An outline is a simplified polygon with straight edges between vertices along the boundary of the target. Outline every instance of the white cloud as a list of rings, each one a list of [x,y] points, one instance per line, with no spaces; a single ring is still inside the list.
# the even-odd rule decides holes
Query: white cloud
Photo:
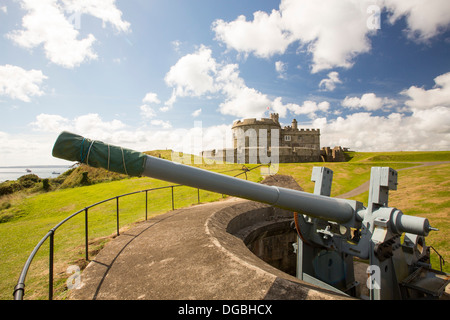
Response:
[[[216,39],[226,45],[228,49],[232,49],[245,54],[253,54],[258,57],[266,58],[285,53],[289,45],[297,43],[312,55],[312,73],[337,67],[352,68],[354,58],[358,55],[369,52],[371,48],[369,37],[375,33],[377,29],[369,27],[369,23],[373,17],[373,12],[366,10],[371,6],[379,6],[380,12],[384,7],[391,13],[390,20],[392,24],[405,15],[410,35],[416,35],[421,39],[428,39],[438,34],[440,30],[447,28],[450,21],[450,2],[446,0],[375,0],[371,1],[343,0],[281,0],[279,10],[273,10],[270,14],[259,11],[254,13],[253,20],[247,21],[244,16],[239,16],[236,20],[229,22],[217,20],[212,24],[212,28],[216,35]]]
[[[269,106],[272,104],[272,101],[264,94],[252,88],[245,87],[240,87],[228,88],[226,100],[220,104],[220,113],[225,114],[232,115],[240,117],[261,117]]]
[[[152,104],[152,103],[156,104],[160,104],[160,100],[158,98],[156,93],[155,93],[150,92],[146,94],[142,101],[144,103]]]
[[[278,78],[284,79],[286,78],[286,74],[285,73],[287,69],[287,64],[281,61],[276,61],[275,64],[275,68],[278,74]]]
[[[413,86],[401,92],[402,95],[409,97],[409,100],[404,103],[414,110],[419,110],[428,109],[434,107],[441,106],[449,108],[450,106],[450,72],[438,76],[434,79],[435,85],[433,89],[426,90],[426,89]]]
[[[63,0],[66,11],[73,13],[79,13],[88,14],[98,18],[102,20],[105,28],[105,23],[110,23],[117,31],[122,32],[127,32],[131,31],[129,22],[122,20],[122,12],[117,8],[115,4],[116,0]]]
[[[294,105],[293,106],[291,110],[294,114],[299,115],[303,114],[308,115],[309,118],[313,119],[317,117],[315,112],[326,112],[329,110],[330,104],[329,102],[325,101],[319,103],[312,101],[308,101],[303,102],[302,106],[298,106]]]
[[[273,102],[271,106],[273,112],[279,114],[280,118],[282,118],[286,117],[287,113],[288,110],[292,110],[299,107],[297,104],[284,104],[282,103],[282,99],[281,97],[277,97]]]
[[[157,120],[151,120],[151,122],[150,123],[155,126],[159,126],[165,129],[170,129],[172,126],[170,122],[169,121]]]
[[[231,64],[219,63],[213,58],[211,49],[202,46],[197,52],[182,57],[170,70],[166,76],[166,83],[174,88],[171,98],[165,104],[165,111],[170,109],[178,96],[189,96],[193,97],[206,96],[210,94],[223,95],[224,101],[219,106],[219,112],[226,115],[231,115],[244,118],[253,117],[259,118],[264,116],[268,109],[272,108],[276,112],[282,117],[286,116],[287,111],[298,112],[305,109],[295,104],[283,104],[280,97],[273,99],[269,97],[265,94],[253,88],[248,87],[240,76],[239,67],[237,64]],[[324,103],[315,106],[315,110],[303,113],[313,117],[316,111],[325,111]]]
[[[192,114],[193,117],[197,117],[201,114],[202,110],[200,107],[199,109],[195,110]]]
[[[47,132],[57,133],[66,130],[73,130],[73,126],[70,123],[69,119],[63,117],[59,115],[40,114],[36,117],[36,121],[31,123],[31,125],[36,131]]]
[[[89,34],[83,39],[79,39],[79,33],[77,29],[80,27],[77,14],[83,13],[92,15],[112,24],[119,31],[129,31],[129,23],[121,20],[121,13],[115,6],[113,0],[103,1],[80,1],[64,0],[61,2],[57,0],[44,0],[40,1],[28,0],[21,0],[20,2],[23,9],[27,11],[26,15],[22,19],[22,29],[10,32],[7,36],[17,44],[29,50],[42,45],[47,59],[56,64],[68,68],[73,68],[85,62],[97,59],[97,55],[92,48],[96,40],[95,35]],[[73,15],[65,17],[65,12]]]
[[[139,107],[141,112],[140,114],[145,118],[147,118],[147,119],[155,117],[156,115],[155,111],[149,106],[145,104]]]
[[[289,33],[283,30],[281,16],[280,12],[273,10],[270,15],[264,12],[260,11],[254,13],[253,21],[247,21],[245,16],[241,15],[234,21],[230,22],[226,22],[220,19],[213,22],[212,28],[216,35],[216,39],[226,44],[229,49],[233,49],[246,54],[253,53],[257,56],[266,58],[278,54],[283,54],[291,42]]]
[[[366,8],[358,1],[349,0],[341,1],[328,0],[310,1],[284,0],[280,2],[280,9],[283,19],[283,25],[285,29],[292,33],[292,39],[307,47],[308,52],[312,54],[312,73],[336,67],[350,68],[353,64],[353,59],[355,56],[369,51],[371,47],[368,37],[373,31],[369,30],[366,23],[368,16],[366,12]]]
[[[239,117],[261,117],[272,102],[266,95],[253,88],[247,87],[243,79],[239,75],[238,64],[229,64],[222,67],[217,74],[216,81],[217,85],[225,96],[225,101],[220,104],[219,110],[222,114],[233,115]]]
[[[315,119],[312,124],[316,128],[321,128],[321,145],[326,146],[334,146],[338,145],[360,151],[400,151],[415,150],[419,151],[424,150],[449,150],[450,146],[450,126],[448,120],[450,117],[450,112],[449,108],[437,107],[430,110],[423,110],[416,112],[409,116],[403,115],[399,113],[393,113],[388,116],[375,116],[367,112],[355,113],[332,120],[328,120],[324,118]]]
[[[426,1],[420,0],[383,0],[383,1],[390,13],[389,21],[393,24],[402,17],[405,17],[408,26],[406,32],[410,38],[420,41],[425,41],[437,35],[443,30],[448,29],[450,21],[450,2],[447,0],[430,0]]]
[[[158,109],[162,112],[166,112],[169,111],[172,105],[171,103],[175,103],[174,102],[174,101],[172,102],[171,98],[168,102],[165,103],[168,104],[163,107],[161,107]]]
[[[20,67],[6,64],[8,65],[0,66],[0,95],[7,96],[13,99],[18,99],[27,102],[31,102],[30,96],[40,96],[44,94],[40,87],[43,80],[48,78],[39,70],[26,70]]]
[[[7,7],[6,6],[2,6],[1,8],[0,6],[0,11],[1,11],[6,14],[7,12]]]
[[[245,17],[241,16],[234,21],[228,22],[221,20],[214,21],[212,28],[216,34],[216,39],[226,44],[229,49],[233,49],[239,52],[252,53],[260,57],[268,57],[278,54],[283,54],[290,44],[297,42],[306,47],[313,60],[312,72],[338,67],[351,68],[353,56],[370,51],[370,44],[367,37],[372,31],[368,29],[366,24],[367,14],[365,10],[358,1],[348,0],[335,1],[331,0],[317,0],[313,1],[299,0],[282,0],[278,11],[274,10],[269,14],[262,12],[255,12],[253,21],[246,21]]]
[[[324,88],[321,90],[328,91],[334,91],[334,88],[335,90],[337,84],[341,84],[342,82],[339,78],[339,73],[335,71],[328,73],[328,78],[322,79],[319,84],[319,88]]]
[[[307,115],[311,119],[317,119],[317,112],[327,113],[330,107],[330,103],[327,101],[323,101],[318,103],[314,101],[309,101],[311,100],[304,101],[302,105],[291,103],[283,104],[281,99],[283,98],[279,97],[274,100],[272,104],[272,108],[273,112],[278,113],[281,118],[284,118],[287,114],[287,110],[296,115]]]
[[[408,107],[408,114],[392,113],[386,116],[375,116],[368,112],[358,112],[332,120],[324,118],[318,118],[313,121],[313,125],[321,129],[321,145],[339,145],[349,147],[359,151],[428,150],[450,150],[450,73],[446,73],[435,78],[435,87],[429,90],[413,86],[400,93],[410,98],[405,103]],[[351,108],[362,108],[372,111],[381,109],[398,103],[390,99],[376,97],[374,93],[368,93],[359,98],[346,98],[341,105]]]
[[[115,119],[111,121],[103,121],[98,114],[92,113],[94,114],[89,114],[80,116],[74,119],[74,130],[77,132],[92,132],[93,134],[97,133],[108,132],[114,132],[125,127],[125,124],[119,120]]]
[[[171,43],[173,47],[175,52],[179,53],[180,52],[180,48],[182,44],[182,42],[178,40],[175,40],[171,42]]]
[[[54,140],[56,140],[57,134],[52,133],[36,134],[15,134],[0,132],[0,144],[2,147],[2,151],[0,154],[0,166],[23,166],[38,165],[67,164],[67,162],[51,157]]]
[[[361,108],[369,111],[382,110],[387,110],[398,103],[395,100],[387,98],[383,98],[377,97],[375,93],[366,93],[361,96],[361,98],[355,97],[345,97],[341,104],[347,108],[354,109]]]
[[[174,87],[174,96],[200,96],[209,93],[217,92],[217,89],[214,85],[214,75],[216,72],[216,62],[212,57],[212,50],[204,46],[202,46],[196,53],[186,55],[179,59],[175,65],[171,67],[170,71],[165,75],[165,82],[170,86]]]
[[[177,100],[177,95],[176,91],[178,91],[174,88],[172,91],[171,97],[164,103],[164,107],[160,107],[160,111],[165,112],[169,111],[173,106]]]
[[[20,46],[31,49],[42,44],[44,48],[47,58],[54,63],[67,68],[73,68],[88,60],[96,59],[97,55],[93,52],[92,48],[95,38],[92,34],[81,40],[78,40],[79,33],[74,27],[66,18],[56,0],[35,1],[31,0],[22,0],[21,5],[28,13],[22,18],[22,30],[16,30],[6,35]]]
[[[30,123],[31,127],[36,131],[44,132],[57,133],[65,130],[74,132],[74,133],[94,135],[98,139],[108,137],[112,134],[126,127],[124,123],[119,120],[115,119],[111,121],[104,121],[99,114],[91,113],[90,114],[82,115],[71,120],[58,115],[45,114],[41,114],[36,117],[36,121]]]
[[[160,104],[161,102],[158,98],[156,93],[150,92],[148,92],[145,96],[142,101],[144,104],[139,107],[140,111],[140,113],[144,118],[149,119],[153,118],[157,115],[156,114],[154,110],[149,104]]]

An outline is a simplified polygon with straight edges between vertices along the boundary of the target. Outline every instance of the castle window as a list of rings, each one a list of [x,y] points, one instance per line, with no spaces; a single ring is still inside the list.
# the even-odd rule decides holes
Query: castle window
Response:
[[[291,141],[291,136],[290,135],[286,135],[285,137],[284,135],[284,141]]]

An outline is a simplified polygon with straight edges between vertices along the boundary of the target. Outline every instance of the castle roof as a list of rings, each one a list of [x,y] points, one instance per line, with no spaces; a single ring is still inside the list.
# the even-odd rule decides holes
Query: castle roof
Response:
[[[275,126],[281,128],[279,122],[272,120],[274,119],[264,118],[258,119],[254,118],[250,118],[248,119],[238,120],[233,123],[232,129],[243,126],[258,125],[263,125],[268,126],[266,125]]]

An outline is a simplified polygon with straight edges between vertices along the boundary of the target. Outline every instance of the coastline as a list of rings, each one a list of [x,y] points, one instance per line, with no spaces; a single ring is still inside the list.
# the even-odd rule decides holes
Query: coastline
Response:
[[[66,171],[70,169],[72,165],[32,165],[28,166],[0,166],[0,183],[7,181],[13,181],[18,179],[22,176],[29,174],[36,174],[39,178],[43,179],[50,178],[55,178]],[[26,170],[30,170],[29,172]]]

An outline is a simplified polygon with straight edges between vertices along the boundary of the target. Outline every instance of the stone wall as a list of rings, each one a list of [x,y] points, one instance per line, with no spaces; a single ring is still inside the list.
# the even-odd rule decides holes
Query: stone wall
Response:
[[[334,161],[345,161],[344,155],[341,147],[337,147],[330,149],[329,147],[320,149],[320,129],[299,129],[296,119],[293,119],[291,126],[281,127],[278,114],[272,113],[269,118],[264,118],[260,119],[252,118],[235,121],[232,126],[233,140],[233,149],[203,151],[202,156],[223,162],[246,163],[266,163],[273,162],[284,163],[307,162]],[[278,150],[278,159],[275,155]]]
[[[344,153],[344,151],[341,146],[337,146],[332,149],[329,147],[323,147],[320,152],[321,157],[323,162],[344,162],[346,161]]]

